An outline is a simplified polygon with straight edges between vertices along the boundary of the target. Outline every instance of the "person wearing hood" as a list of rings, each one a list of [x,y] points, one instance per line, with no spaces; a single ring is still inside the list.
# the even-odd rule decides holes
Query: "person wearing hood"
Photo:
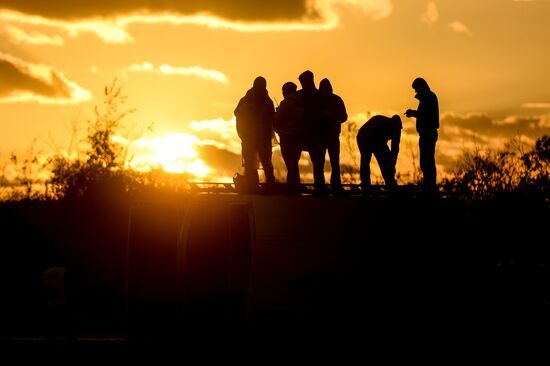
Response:
[[[438,99],[436,95],[430,88],[425,79],[419,77],[413,81],[412,86],[416,93],[415,98],[420,101],[416,110],[408,109],[405,113],[406,117],[412,117],[416,118],[416,130],[419,134],[420,168],[423,174],[423,191],[426,193],[432,193],[437,190],[436,177],[435,147],[438,139],[439,117],[439,108]]]
[[[297,96],[303,101],[304,115],[304,130],[302,150],[309,152],[310,158],[312,163],[313,169],[314,186],[315,190],[314,194],[324,194],[326,190],[324,173],[325,151],[322,130],[320,124],[320,94],[314,82],[314,74],[309,69],[300,74],[298,78],[302,88],[297,91]]]
[[[323,154],[323,164],[325,154],[328,149],[328,153],[331,167],[331,172],[330,183],[332,191],[337,192],[342,190],[342,186],[340,172],[340,142],[341,124],[347,121],[348,116],[345,105],[341,97],[333,93],[333,87],[328,79],[324,78],[320,83],[319,87],[320,101],[320,121],[324,143]]]
[[[280,138],[280,143],[281,153],[287,169],[287,173],[286,182],[289,193],[295,193],[299,191],[300,184],[299,161],[301,156],[304,127],[304,108],[302,99],[297,92],[297,86],[294,82],[288,81],[282,87],[283,99],[280,104],[276,109],[274,127]]]
[[[258,157],[264,171],[266,183],[270,185],[275,183],[274,172],[272,162],[272,143],[274,116],[275,111],[274,104],[268,94],[266,78],[259,76],[254,80],[252,88],[248,90],[245,96],[240,99],[234,113],[236,117],[236,127],[238,135],[241,139],[242,155],[244,162],[244,172],[245,180],[250,188],[257,188],[259,183],[258,166]]]

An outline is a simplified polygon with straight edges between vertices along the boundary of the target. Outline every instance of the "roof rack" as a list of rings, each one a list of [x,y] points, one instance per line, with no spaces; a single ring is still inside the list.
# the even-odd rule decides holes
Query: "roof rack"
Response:
[[[313,183],[302,183],[297,190],[293,191],[292,194],[307,195],[336,195],[386,195],[390,193],[407,194],[413,195],[419,193],[418,187],[413,185],[399,185],[394,190],[390,190],[384,185],[372,185],[367,192],[362,190],[360,184],[341,184],[342,189],[337,191],[333,190],[330,184],[326,184],[322,190],[317,189]],[[212,193],[241,193],[252,194],[256,193],[273,194],[284,194],[289,193],[286,183],[278,183],[272,184],[260,183],[257,189],[245,191],[241,191],[237,189],[234,183],[226,182],[187,182],[188,188],[191,192]]]

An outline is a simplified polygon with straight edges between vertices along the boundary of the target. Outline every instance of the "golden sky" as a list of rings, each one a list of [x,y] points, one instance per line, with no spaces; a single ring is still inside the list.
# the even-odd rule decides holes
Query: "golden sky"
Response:
[[[0,0],[0,160],[8,158],[10,153],[25,151],[34,139],[37,150],[45,152],[69,147],[71,121],[92,119],[94,106],[101,103],[103,88],[117,78],[127,98],[127,107],[137,108],[130,121],[136,131],[144,130],[153,123],[153,131],[145,133],[135,144],[137,166],[156,154],[154,159],[168,170],[193,172],[217,178],[230,177],[240,164],[239,142],[234,130],[233,110],[256,76],[262,75],[267,79],[270,96],[276,101],[282,100],[281,87],[286,80],[298,83],[297,76],[306,69],[314,71],[316,84],[325,77],[331,80],[335,93],[343,98],[351,120],[361,125],[371,113],[400,114],[418,104],[410,84],[416,76],[424,77],[439,97],[441,116],[440,139],[437,146],[437,161],[442,169],[452,169],[454,159],[466,147],[478,144],[499,148],[509,138],[520,136],[528,143],[550,131],[550,21],[550,0],[289,0],[91,1]],[[405,128],[397,170],[406,170],[417,145],[414,120],[404,118]]]

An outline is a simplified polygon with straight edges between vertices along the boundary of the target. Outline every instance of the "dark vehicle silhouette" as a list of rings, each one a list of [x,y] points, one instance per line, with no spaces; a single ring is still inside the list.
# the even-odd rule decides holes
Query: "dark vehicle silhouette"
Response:
[[[131,210],[128,249],[128,288],[130,337],[184,337],[190,334],[237,334],[241,332],[285,332],[289,330],[310,333],[327,329],[348,331],[368,326],[383,327],[390,323],[415,320],[421,314],[425,323],[440,321],[438,316],[460,308],[464,310],[476,296],[471,258],[469,241],[473,228],[469,215],[460,202],[451,199],[430,201],[409,197],[392,197],[336,196],[332,197],[199,194],[179,206],[175,203],[140,203]],[[438,231],[428,231],[424,224],[427,219],[431,221],[430,227],[438,227]],[[419,231],[423,233],[421,241],[414,239]],[[452,233],[442,241],[442,233]]]

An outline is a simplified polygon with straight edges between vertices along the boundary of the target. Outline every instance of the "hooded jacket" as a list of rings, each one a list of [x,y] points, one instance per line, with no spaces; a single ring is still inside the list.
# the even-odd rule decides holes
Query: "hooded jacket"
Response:
[[[419,100],[416,117],[417,120],[416,125],[416,129],[419,135],[435,133],[439,127],[439,111],[438,100],[436,94],[428,88],[419,92],[414,97]]]
[[[273,102],[269,96],[267,90],[253,87],[247,91],[246,95],[241,98],[234,112],[236,119],[236,126],[238,135],[242,139],[256,139],[271,138],[273,130],[274,115],[275,111]]]
[[[283,99],[276,111],[274,124],[275,130],[279,135],[288,135],[292,134],[296,135],[300,135],[304,133],[304,105],[302,97],[300,93],[294,92]]]
[[[333,89],[328,79],[322,79],[320,86],[320,117],[321,127],[323,130],[324,134],[340,134],[341,130],[341,124],[347,121],[348,117],[344,102],[341,97],[333,93]]]

